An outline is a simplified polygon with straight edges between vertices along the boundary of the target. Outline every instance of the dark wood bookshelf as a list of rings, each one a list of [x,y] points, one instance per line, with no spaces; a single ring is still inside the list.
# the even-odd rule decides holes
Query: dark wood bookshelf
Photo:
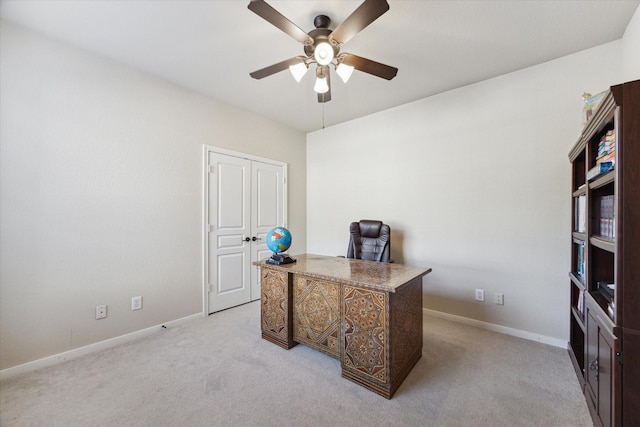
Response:
[[[596,426],[637,426],[640,419],[640,80],[610,87],[597,110],[585,126],[578,140],[569,153],[572,171],[572,261],[569,275],[570,293],[570,331],[568,351]],[[615,153],[613,169],[608,170],[600,164],[602,153],[598,145],[605,139],[615,137]]]

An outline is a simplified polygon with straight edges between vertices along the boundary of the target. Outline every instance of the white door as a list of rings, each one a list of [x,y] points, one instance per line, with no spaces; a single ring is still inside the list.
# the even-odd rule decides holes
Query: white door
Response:
[[[276,165],[252,161],[252,197],[251,232],[252,236],[251,257],[252,262],[268,258],[273,253],[266,247],[265,238],[268,231],[277,226],[284,225],[284,169],[282,165]],[[260,280],[258,268],[252,265],[251,272],[251,301],[260,299]]]
[[[247,302],[250,298],[250,242],[245,241],[251,237],[250,224],[250,210],[251,194],[250,190],[251,162],[248,160],[216,153],[209,153],[209,196],[208,205],[209,221],[208,258],[209,312],[217,311]]]
[[[280,225],[285,225],[285,183],[286,165],[266,162],[230,154],[213,151],[205,147],[206,164],[205,197],[205,207],[204,282],[205,296],[204,307],[207,314],[245,303],[260,298],[260,287],[257,267],[253,266],[251,262],[265,258],[271,254],[266,247],[264,237],[271,228]]]

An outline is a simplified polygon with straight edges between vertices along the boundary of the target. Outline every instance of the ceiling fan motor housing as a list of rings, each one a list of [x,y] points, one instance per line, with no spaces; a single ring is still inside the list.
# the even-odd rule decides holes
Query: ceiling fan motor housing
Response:
[[[315,49],[319,44],[323,42],[328,43],[332,47],[334,55],[332,56],[337,57],[340,50],[339,46],[335,46],[334,44],[329,41],[329,35],[333,32],[327,28],[317,28],[310,31],[308,34],[314,41],[313,45],[308,45],[304,46],[304,51],[307,56],[312,57],[314,56]]]
[[[329,28],[330,22],[331,22],[329,17],[325,15],[319,15],[314,18],[314,24],[315,28]]]

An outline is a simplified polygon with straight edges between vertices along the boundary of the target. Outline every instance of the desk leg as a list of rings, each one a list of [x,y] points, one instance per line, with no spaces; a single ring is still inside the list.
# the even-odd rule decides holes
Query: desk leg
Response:
[[[392,396],[422,356],[423,336],[422,278],[417,278],[401,288],[398,292],[390,294],[390,332],[391,358],[390,362],[391,376],[390,391]]]
[[[286,349],[290,349],[297,344],[293,339],[292,291],[293,275],[283,272],[262,268],[261,271],[261,326],[263,338]]]
[[[341,356],[342,376],[347,378],[359,384],[388,398],[389,382],[389,296],[387,292],[373,290],[345,285],[342,290],[342,307],[343,313],[341,329],[341,335],[343,347]]]
[[[351,380],[383,396],[390,399],[421,356],[422,350],[422,279],[418,278],[398,289],[395,293],[384,292],[344,285],[341,297],[343,315],[341,329],[342,350],[341,355],[342,376]]]

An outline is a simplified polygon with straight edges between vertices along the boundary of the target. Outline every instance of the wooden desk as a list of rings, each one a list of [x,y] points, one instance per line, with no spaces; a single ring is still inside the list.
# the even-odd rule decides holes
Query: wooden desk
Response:
[[[341,360],[342,376],[390,399],[421,356],[422,350],[422,279],[431,269],[395,264],[306,254],[294,256],[296,264],[272,265],[263,261],[254,263],[261,268],[261,319],[262,337],[286,349],[301,343]]]

